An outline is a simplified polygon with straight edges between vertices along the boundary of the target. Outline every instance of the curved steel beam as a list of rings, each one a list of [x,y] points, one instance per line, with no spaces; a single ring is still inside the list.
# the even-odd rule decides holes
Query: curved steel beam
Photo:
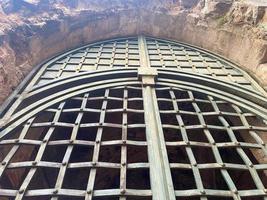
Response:
[[[1,138],[10,132],[17,126],[36,114],[54,104],[64,100],[93,90],[118,86],[125,85],[141,84],[141,82],[137,80],[137,69],[127,69],[116,69],[101,71],[93,73],[88,73],[80,74],[53,82],[46,85],[34,88],[24,100],[25,104],[22,110],[19,111],[1,124],[4,128],[0,134],[0,138]],[[214,96],[240,106],[251,111],[265,119],[267,119],[267,111],[266,107],[267,99],[263,96],[257,93],[253,93],[238,85],[215,79],[213,77],[185,72],[162,69],[158,69],[159,74],[158,77],[157,85],[171,86],[189,90],[197,91]]]

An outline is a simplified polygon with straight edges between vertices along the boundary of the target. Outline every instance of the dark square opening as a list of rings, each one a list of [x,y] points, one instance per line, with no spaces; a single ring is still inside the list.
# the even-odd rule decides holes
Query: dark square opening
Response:
[[[109,146],[103,146],[103,144],[100,148],[99,159],[100,162],[105,162],[116,163],[120,163],[121,161],[121,146],[113,146],[115,145]]]
[[[79,108],[81,107],[81,103],[82,103],[81,99],[75,99],[74,98],[66,100],[64,105],[63,109],[68,109]]]
[[[99,127],[79,127],[78,133],[76,139],[79,140],[91,141],[95,141],[96,140],[96,136],[98,128]]]
[[[124,90],[121,88],[117,89],[111,89],[109,93],[109,96],[113,97],[122,98],[123,98],[124,94]]]
[[[168,128],[163,128],[164,136],[166,142],[170,142],[181,141],[183,140],[182,137],[180,129]]]
[[[12,158],[11,157],[10,163],[19,162],[27,161],[31,161],[34,160],[37,154],[39,147],[39,145],[20,144],[18,149]]]
[[[203,130],[199,129],[198,130],[196,129],[189,129],[187,130],[187,134],[189,141],[191,141],[202,142],[207,143],[209,142]]]
[[[144,113],[130,112],[128,112],[127,115],[128,124],[144,124],[145,122],[144,117]]]
[[[204,102],[197,102],[197,104],[201,112],[214,112],[215,111],[212,105],[210,104],[212,103],[206,102],[208,103]]]
[[[43,111],[39,113],[38,113],[35,118],[33,122],[34,123],[49,122],[51,122],[55,114],[55,112]]]
[[[134,169],[128,169],[127,172],[127,178],[126,187],[130,189],[150,189],[150,180],[149,169],[145,168],[141,169],[142,168],[138,168]]]
[[[29,172],[29,168],[16,168],[10,169],[6,168],[4,171],[2,176],[0,180],[0,184],[1,188],[6,189],[18,190],[23,182],[23,181],[28,173]]]
[[[47,145],[43,155],[42,160],[43,161],[55,162],[60,163],[62,162],[67,149],[67,145]]]
[[[71,153],[69,161],[70,163],[77,162],[88,162],[92,161],[94,148],[93,146],[85,146],[75,145],[74,144],[73,149]]]
[[[81,124],[88,123],[98,123],[100,119],[100,112],[84,112],[81,120]]]
[[[141,127],[137,127],[139,128],[128,128],[127,131],[128,129],[127,138],[128,140],[141,141],[146,141],[146,129]]]
[[[162,100],[158,100],[159,111],[160,110],[173,110],[174,109],[173,106],[173,102],[171,101]]]
[[[127,163],[137,163],[141,162],[146,163],[148,162],[148,158],[147,147],[145,146],[140,146],[128,145],[127,148]]]
[[[172,170],[171,168],[171,174],[174,187],[175,190],[183,190],[192,189],[196,189],[196,186],[194,176],[192,170],[178,169],[173,168]]]
[[[178,125],[177,117],[176,114],[170,113],[160,113],[161,122],[162,124],[173,125]]]
[[[218,116],[204,116],[205,123],[208,125],[222,126],[223,128],[223,125],[221,121],[219,120]]]
[[[59,122],[70,123],[74,124],[77,118],[78,114],[78,112],[62,112],[60,115]]]
[[[59,171],[59,169],[57,168],[44,167],[42,168],[37,168],[37,169],[31,181],[30,182],[28,189],[31,190],[41,189],[48,188],[54,188],[55,186]]]
[[[199,125],[200,123],[198,117],[195,115],[182,114],[182,116],[181,116],[185,126],[192,125]]]
[[[225,181],[223,176],[222,175],[221,170],[217,169],[212,169],[208,168],[210,169],[200,169],[200,173],[202,182],[205,189],[225,190],[229,190],[229,189],[226,182]]]
[[[103,127],[102,138],[101,136],[101,141],[105,141],[118,140],[122,140],[122,130],[121,128],[109,127]]]
[[[169,162],[170,163],[184,163],[188,164],[190,163],[186,150],[186,148],[182,146],[167,146],[167,151]]]
[[[256,189],[256,186],[253,180],[249,171],[247,170],[229,169],[228,172],[234,183],[238,191],[239,190],[249,190]]]
[[[107,109],[118,109],[123,107],[123,101],[122,100],[118,100],[108,99],[107,105]]]
[[[140,100],[136,99],[128,99],[128,108],[133,109],[139,110],[143,110],[143,101],[141,98]]]
[[[54,130],[50,139],[50,141],[59,140],[68,140],[70,139],[73,128],[71,127],[56,126]]]
[[[25,139],[38,140],[42,140],[45,135],[49,129],[49,127],[31,127],[28,131],[25,137],[24,137]]]
[[[219,152],[221,157],[223,161],[223,162],[228,163],[240,164],[244,164],[243,160],[242,159],[238,153],[237,152],[236,148],[232,147],[234,148],[219,148]]]
[[[231,142],[231,140],[226,130],[222,130],[216,129],[218,130],[213,129],[209,129],[209,131],[211,135],[217,144],[218,143]]]
[[[103,105],[104,99],[103,97],[98,97],[102,99],[90,99],[90,97],[89,97],[86,104],[86,108],[97,109],[101,109]]]
[[[179,102],[178,105],[179,110],[186,111],[196,112],[195,111],[195,110],[192,104],[192,102]]]
[[[132,88],[128,88],[128,98],[142,98],[142,88],[135,88],[137,89]]]
[[[209,147],[193,146],[191,148],[192,150],[197,163],[199,164],[212,163],[216,163],[216,161],[213,153],[211,148]]]
[[[88,182],[90,172],[90,168],[67,168],[66,172],[65,172],[63,184],[62,188],[67,189],[73,189],[82,190],[86,190]]]
[[[94,186],[94,190],[109,189],[118,189],[120,186],[120,169],[102,168],[97,168],[96,173],[96,177]]]

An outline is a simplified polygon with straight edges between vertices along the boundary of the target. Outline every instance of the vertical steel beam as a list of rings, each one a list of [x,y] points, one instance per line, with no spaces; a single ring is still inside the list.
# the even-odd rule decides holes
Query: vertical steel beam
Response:
[[[167,154],[162,127],[157,100],[156,94],[154,86],[157,73],[156,69],[150,67],[145,40],[142,36],[138,38],[139,45],[140,59],[140,67],[138,70],[138,74],[142,81],[143,87],[142,91],[143,93],[143,98],[145,117],[146,130],[146,134],[148,146],[148,154],[150,166],[150,174],[151,188],[153,195],[153,200],[175,200],[175,194],[171,176],[170,167]]]

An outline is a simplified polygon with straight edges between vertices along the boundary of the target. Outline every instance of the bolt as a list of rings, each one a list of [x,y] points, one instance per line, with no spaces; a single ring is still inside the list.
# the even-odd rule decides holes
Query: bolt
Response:
[[[63,162],[62,165],[65,166],[67,165],[67,162]]]
[[[36,166],[34,165],[37,165],[37,161],[33,161],[32,164],[32,165]]]
[[[24,193],[24,189],[20,189],[19,191],[19,195],[20,194]]]
[[[219,164],[223,167],[225,167],[225,164],[223,163]]]
[[[54,190],[53,193],[53,194],[57,194],[58,192],[58,190]]]
[[[87,193],[87,194],[91,194],[92,192],[92,190],[88,190]]]
[[[68,142],[72,144],[72,143],[75,141],[71,140]]]
[[[200,192],[201,194],[205,194],[207,193],[203,190],[201,190]]]
[[[238,192],[235,188],[233,191],[234,194],[238,194]]]
[[[126,140],[123,140],[122,143],[125,144],[126,144]]]
[[[96,162],[92,162],[92,165],[95,166],[96,166]]]
[[[127,193],[126,192],[126,190],[125,189],[121,189],[120,193],[123,194]]]
[[[98,140],[96,140],[96,143],[99,144],[101,142]]]
[[[6,165],[6,161],[4,161],[3,160],[2,165]]]
[[[19,139],[17,139],[16,138],[15,143],[19,143]]]
[[[45,139],[44,138],[43,143],[46,143],[48,141]]]
[[[236,146],[237,144],[239,147],[240,143],[241,142],[234,142]]]

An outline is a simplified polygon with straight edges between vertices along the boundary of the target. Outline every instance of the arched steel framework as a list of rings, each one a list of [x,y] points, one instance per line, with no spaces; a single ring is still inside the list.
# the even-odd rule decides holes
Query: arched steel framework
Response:
[[[0,197],[4,199],[100,199],[118,199],[122,200],[141,199],[161,200],[166,199],[236,199],[248,199],[252,200],[267,199],[266,157],[267,153],[266,145],[267,117],[266,97],[263,90],[244,72],[224,59],[192,46],[158,39],[141,36],[102,42],[75,49],[52,59],[41,66],[33,77],[6,103],[2,113],[0,139]]]

